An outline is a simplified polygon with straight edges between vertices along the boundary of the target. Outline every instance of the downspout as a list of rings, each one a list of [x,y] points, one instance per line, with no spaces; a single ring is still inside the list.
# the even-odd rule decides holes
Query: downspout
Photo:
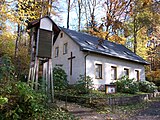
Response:
[[[88,50],[88,53],[84,56],[85,62],[85,84],[87,82],[86,77],[86,63],[87,57],[90,53]],[[88,86],[87,85],[87,87],[88,87]]]

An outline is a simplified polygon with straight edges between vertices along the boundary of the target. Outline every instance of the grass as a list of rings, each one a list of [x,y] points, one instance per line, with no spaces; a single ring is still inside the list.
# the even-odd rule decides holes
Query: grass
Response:
[[[137,95],[146,94],[148,94],[143,92],[138,92],[135,94],[122,93],[118,92],[113,94],[107,94],[104,92],[96,90],[92,90],[89,94],[75,94],[71,92],[58,92],[57,90],[56,94],[63,95],[71,96],[75,97],[90,98],[112,98],[127,97],[132,97]]]
[[[125,97],[130,97],[142,94],[148,94],[143,92],[138,92],[135,94],[122,93],[118,92],[113,94],[104,94],[106,93],[101,91],[95,90],[94,90],[89,94],[85,94],[81,96],[88,97],[97,97],[104,98],[108,98],[113,97],[111,98]]]

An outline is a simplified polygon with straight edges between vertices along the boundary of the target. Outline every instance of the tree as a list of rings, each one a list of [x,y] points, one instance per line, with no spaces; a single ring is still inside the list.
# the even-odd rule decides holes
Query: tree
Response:
[[[79,12],[78,19],[78,31],[80,31],[81,21],[81,15],[82,9],[82,5],[81,1],[83,0],[78,0],[78,12],[79,10],[78,14]]]
[[[159,69],[158,65],[160,64],[159,59],[160,59],[159,52],[159,47],[160,41],[159,43],[160,36],[159,32],[160,24],[160,9],[159,11],[160,6],[160,2],[154,1],[140,0],[142,1],[133,1],[136,3],[133,3],[138,5],[134,6],[133,13],[128,22],[127,25],[129,29],[129,34],[128,40],[130,40],[131,46],[132,44],[131,48],[134,52],[150,62],[151,64],[151,70],[153,70],[155,71]],[[150,71],[149,69],[148,71]]]
[[[3,32],[1,36],[0,34],[0,57],[5,55],[6,54],[11,57],[13,57],[14,53],[14,41],[16,37],[17,36],[13,34],[8,32],[7,31],[3,29]]]
[[[95,13],[98,12],[97,9],[100,5],[101,3],[101,1],[99,0],[84,0],[83,4],[84,8],[88,8],[86,9],[85,10],[86,15],[85,13],[86,23],[86,27],[88,31],[89,27],[91,29],[95,28],[96,24],[95,15],[96,17]]]
[[[67,30],[69,27],[69,21],[70,9],[70,0],[68,0],[68,4],[67,15]]]
[[[139,0],[141,1],[135,0],[134,3],[134,7],[132,13],[133,13],[130,19],[131,19],[130,24],[133,24],[133,26],[130,26],[131,31],[130,32],[132,36],[133,34],[133,49],[134,47],[133,51],[136,53],[138,52],[137,50],[138,46],[137,41],[138,43],[137,37],[138,37],[137,35],[139,31],[143,30],[147,31],[142,33],[147,37],[148,31],[147,33],[148,29],[150,32],[153,30],[153,27],[159,25],[159,13],[154,11],[156,10],[154,9],[158,10],[158,7],[154,7],[152,6],[156,6],[160,3],[154,2],[156,1],[146,0]],[[154,20],[157,19],[156,21]]]
[[[106,15],[107,16],[105,16],[101,18],[101,22],[97,23],[95,27],[95,25],[94,16],[91,16],[91,26],[90,33],[99,37],[110,40],[114,42],[121,43],[119,44],[124,44],[125,38],[127,36],[128,36],[127,32],[128,32],[125,25],[125,21],[127,21],[131,13],[133,4],[133,0],[127,0],[129,1],[121,0],[108,0],[104,2],[103,3],[102,5],[105,11]],[[93,10],[94,12],[94,9]]]

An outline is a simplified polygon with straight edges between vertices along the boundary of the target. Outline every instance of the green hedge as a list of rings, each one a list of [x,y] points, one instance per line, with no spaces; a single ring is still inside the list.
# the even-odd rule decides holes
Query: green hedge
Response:
[[[140,81],[139,84],[139,90],[143,92],[151,93],[156,91],[158,88],[153,82],[145,81]]]
[[[117,92],[127,93],[134,94],[139,91],[139,87],[138,83],[133,80],[135,79],[129,79],[129,78],[125,76],[124,75],[121,79],[117,80],[115,84],[116,84],[117,88]]]
[[[146,81],[142,81],[138,82],[133,79],[129,79],[129,78],[125,76],[124,75],[121,79],[117,80],[115,84],[116,84],[117,88],[117,92],[127,93],[131,94],[135,94],[135,93],[140,91],[142,92],[151,93],[157,91],[158,87],[152,82]]]

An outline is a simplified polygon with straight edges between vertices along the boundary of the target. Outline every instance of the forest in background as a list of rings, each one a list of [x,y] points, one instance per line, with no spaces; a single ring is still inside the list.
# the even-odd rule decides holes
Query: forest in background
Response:
[[[89,33],[102,39],[101,43],[103,44],[103,40],[109,40],[116,43],[125,45],[125,46],[152,64],[146,67],[147,77],[150,81],[159,80],[160,72],[160,2],[157,0],[60,0],[8,0],[1,0],[0,5],[0,56],[1,57],[7,54],[11,59],[14,64],[16,70],[16,74],[18,78],[24,78],[28,74],[28,70],[30,59],[30,55],[28,54],[30,43],[28,34],[26,28],[29,22],[49,14],[61,27],[66,24],[67,28]],[[60,24],[63,20],[64,24]],[[63,17],[66,16],[64,20]]]

